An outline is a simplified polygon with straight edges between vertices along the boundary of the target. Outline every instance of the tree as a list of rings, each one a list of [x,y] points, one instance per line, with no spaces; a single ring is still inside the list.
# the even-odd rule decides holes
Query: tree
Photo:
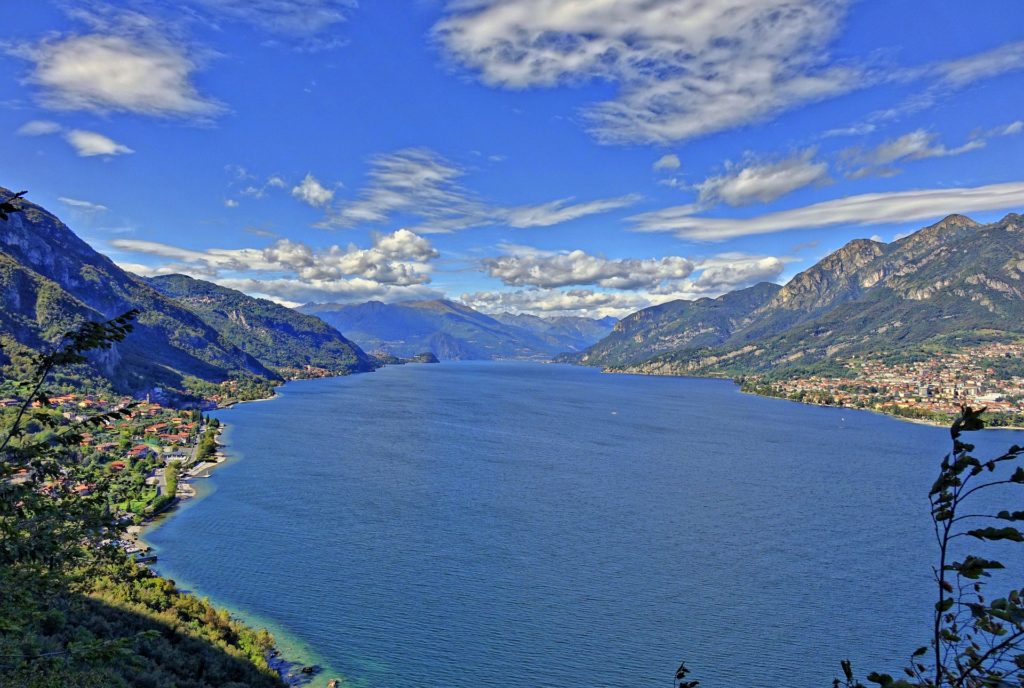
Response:
[[[45,386],[50,374],[57,368],[86,362],[86,353],[99,349],[108,349],[131,331],[136,312],[131,311],[106,322],[87,322],[78,329],[64,334],[52,352],[35,355],[31,363],[31,376],[13,383],[21,400],[7,426],[0,429],[0,571],[9,578],[14,576],[26,583],[62,582],[63,576],[80,562],[82,555],[107,536],[113,527],[102,489],[86,496],[79,495],[73,489],[80,468],[69,448],[79,445],[85,431],[114,421],[128,414],[129,408],[123,408],[96,415],[79,424],[61,425],[59,416],[49,412],[49,401]]]

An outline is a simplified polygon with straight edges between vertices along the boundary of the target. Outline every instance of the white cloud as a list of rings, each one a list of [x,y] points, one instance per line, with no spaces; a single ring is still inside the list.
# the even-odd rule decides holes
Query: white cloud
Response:
[[[484,226],[503,225],[516,228],[545,227],[625,207],[635,203],[641,198],[634,194],[611,198],[574,203],[572,198],[531,205],[504,207],[490,205],[462,185],[461,178],[466,174],[464,169],[432,151],[424,149],[406,149],[394,153],[378,156],[371,160],[369,182],[356,199],[342,202],[330,211],[322,224],[326,227],[350,227],[366,224],[382,224],[398,214],[418,217],[421,223],[414,229],[421,233],[446,233]]]
[[[515,253],[482,260],[482,265],[488,274],[511,286],[530,286],[547,288],[580,285],[594,285],[610,289],[629,290],[643,288],[653,288],[669,280],[676,281],[690,276],[694,269],[694,262],[682,257],[674,256],[646,259],[612,259],[591,255],[581,250],[559,253],[549,253],[532,251]]]
[[[559,0],[452,0],[448,16],[435,26],[434,35],[452,58],[474,72],[487,84],[515,89],[599,80],[617,84],[617,97],[590,107],[584,112],[597,139],[605,143],[672,142],[742,126],[797,106],[858,88],[863,78],[855,68],[829,66],[826,47],[840,23],[846,3],[815,0],[629,0],[566,3]]]
[[[639,201],[641,197],[634,193],[620,197],[573,204],[571,199],[563,199],[533,206],[521,206],[494,210],[495,221],[500,221],[514,228],[544,227],[559,224],[590,215],[602,213],[630,206]]]
[[[460,298],[466,305],[483,312],[541,313],[550,315],[563,314],[603,317],[608,315],[621,317],[652,304],[650,299],[640,294],[624,292],[613,293],[583,289],[568,290],[546,289],[531,289],[516,291],[482,291],[463,294]]]
[[[1018,120],[1007,125],[1001,130],[1000,134],[1005,136],[1016,135],[1024,131],[1024,121]]]
[[[785,268],[785,264],[794,260],[790,257],[782,257],[751,255],[738,252],[727,252],[698,263],[697,268],[701,270],[700,276],[691,283],[680,285],[681,290],[715,296],[761,282],[777,280]]]
[[[712,259],[706,267],[702,276],[696,280],[685,280],[667,283],[654,289],[634,291],[609,291],[598,289],[584,289],[532,288],[510,291],[481,291],[463,294],[460,299],[468,305],[484,312],[506,312],[554,315],[584,315],[590,317],[622,317],[641,309],[679,299],[692,300],[706,297],[710,298],[763,281],[777,279],[786,260],[770,257],[747,256],[743,254],[733,254],[732,259]]]
[[[666,154],[656,160],[652,167],[656,171],[666,171],[679,169],[681,162],[677,154]]]
[[[880,166],[897,162],[919,160],[929,158],[955,156],[984,147],[986,142],[982,139],[974,139],[958,147],[950,149],[941,143],[936,143],[937,134],[922,129],[918,129],[901,136],[884,142],[877,147],[867,151],[852,149],[846,153],[858,161]]]
[[[258,199],[262,199],[270,189],[286,189],[288,185],[282,177],[276,175],[269,177],[261,186],[248,185],[239,191],[240,195]],[[228,166],[227,170],[235,176],[235,181],[244,183],[249,182],[255,182],[258,178],[250,173],[244,167],[238,166]]]
[[[827,138],[834,137],[857,136],[862,136],[871,133],[877,128],[875,124],[869,123],[860,123],[846,127],[830,129],[825,131],[822,136]]]
[[[380,224],[396,214],[405,213],[417,215],[426,221],[419,231],[432,232],[462,229],[484,223],[488,214],[486,206],[458,183],[465,171],[432,151],[424,149],[405,149],[394,153],[377,156],[370,162],[369,182],[357,199],[341,203],[324,221],[327,226],[350,227],[360,224]]]
[[[106,206],[88,201],[70,198],[62,196],[58,198],[58,201],[65,205],[80,211],[95,213],[104,212],[108,210]]]
[[[131,29],[127,35],[98,33],[48,39],[31,46],[22,46],[15,53],[35,63],[27,81],[40,89],[40,100],[44,106],[58,110],[123,111],[150,115],[175,116],[213,115],[222,109],[219,105],[199,95],[191,80],[198,66],[180,47],[161,37],[152,25],[142,26],[143,19],[131,14]]]
[[[723,202],[731,206],[746,206],[755,202],[768,203],[796,190],[814,184],[821,184],[829,181],[827,163],[813,161],[816,150],[809,149],[801,153],[777,162],[758,162],[750,160],[741,165],[727,164],[727,170],[725,174],[709,178],[696,186],[699,191],[699,204],[712,205]]]
[[[949,214],[1017,208],[1024,206],[1024,182],[1009,182],[978,187],[929,189],[855,195],[792,209],[741,219],[713,218],[695,215],[698,210],[693,204],[672,207],[631,217],[637,231],[652,232],[672,232],[681,238],[692,240],[717,241],[738,237],[772,233],[796,229],[820,228],[838,225],[862,226],[936,219]]]
[[[975,138],[956,148],[949,148],[941,143],[936,143],[937,135],[921,128],[885,142],[873,149],[851,148],[842,152],[841,156],[860,166],[847,173],[847,178],[858,179],[870,176],[891,176],[899,173],[899,169],[894,167],[894,163],[913,161],[931,158],[956,156],[985,147],[986,141],[982,138]]]
[[[309,172],[302,181],[291,190],[292,196],[314,207],[322,207],[330,203],[334,196],[334,191],[325,187]],[[279,178],[272,178],[276,180]]]
[[[60,132],[63,126],[55,122],[46,120],[34,120],[26,123],[17,129],[16,134],[22,136],[37,136],[48,135]]]
[[[955,86],[962,86],[981,79],[990,78],[1012,71],[1024,69],[1024,41],[1002,45],[995,49],[960,59],[940,64],[936,67],[945,82]]]
[[[1024,41],[1008,44],[963,58],[932,63],[923,67],[890,70],[882,80],[900,83],[931,80],[927,85],[912,89],[911,95],[897,106],[874,112],[868,119],[874,121],[890,120],[931,107],[938,101],[952,95],[977,81],[993,78],[1003,74],[1024,69]]]
[[[761,282],[778,280],[787,263],[800,259],[789,256],[780,257],[728,252],[698,259],[670,256],[646,259],[608,259],[579,251],[555,252],[538,250],[530,247],[505,245],[506,255],[481,261],[484,270],[508,286],[529,288],[516,291],[483,291],[463,295],[462,300],[481,310],[544,313],[581,311],[587,314],[621,316],[638,309],[676,299],[691,299],[716,296]]]
[[[437,299],[446,297],[442,292],[424,285],[400,286],[385,284],[361,278],[355,278],[340,280],[301,280],[281,278],[271,279],[237,278],[235,279],[217,279],[218,284],[254,295],[260,295],[285,303],[331,302],[340,303],[356,303],[371,300],[377,300],[387,302],[417,299]]]
[[[266,248],[212,249],[197,250],[144,240],[122,239],[111,241],[111,246],[121,252],[156,256],[170,261],[156,266],[141,266],[137,263],[125,263],[134,272],[147,275],[181,273],[215,281],[226,286],[251,283],[263,286],[242,289],[299,301],[359,294],[396,296],[404,289],[411,289],[407,298],[424,293],[422,286],[430,282],[431,262],[440,255],[426,239],[403,229],[389,234],[374,234],[370,248],[332,246],[320,249],[286,239],[279,239]]]
[[[113,156],[134,153],[133,149],[115,141],[105,135],[89,131],[75,129],[66,133],[65,138],[81,157],[104,156]]]
[[[230,208],[236,208],[240,205],[238,200],[229,198],[224,200],[225,207]]]
[[[250,24],[259,29],[272,33],[298,37],[315,36],[346,21],[348,12],[357,6],[355,0],[193,0],[200,6],[215,14]]]

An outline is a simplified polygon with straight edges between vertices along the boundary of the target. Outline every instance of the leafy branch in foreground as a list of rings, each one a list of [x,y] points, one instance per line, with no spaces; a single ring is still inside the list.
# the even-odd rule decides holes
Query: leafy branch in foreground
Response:
[[[2,201],[0,201],[0,221],[7,221],[10,215],[23,210],[20,205],[19,201],[28,191],[21,191]]]
[[[983,408],[977,410],[964,406],[950,430],[954,450],[942,460],[940,474],[929,492],[932,520],[939,551],[938,565],[933,569],[936,589],[931,645],[917,648],[904,672],[908,678],[898,680],[887,674],[872,673],[866,677],[869,682],[889,688],[998,688],[1024,685],[1024,589],[1011,589],[1005,596],[990,600],[984,594],[984,580],[1005,567],[1002,562],[965,552],[958,557],[952,550],[962,541],[971,539],[1000,543],[1024,543],[1024,533],[1013,524],[1024,520],[1024,510],[994,509],[977,504],[984,498],[989,505],[996,499],[1006,499],[1019,506],[1022,502],[1019,490],[1024,487],[1024,447],[1014,445],[1001,455],[985,461],[972,456],[975,446],[961,440],[963,433],[984,429]],[[834,682],[851,688],[863,688],[855,678],[848,662],[843,663],[845,683]]]
[[[44,388],[49,376],[56,368],[85,362],[89,351],[108,349],[131,333],[137,311],[130,311],[107,322],[89,322],[65,334],[52,352],[36,355],[31,363],[31,375],[13,384],[21,400],[5,428],[0,429],[0,566],[8,578],[19,577],[27,584],[41,584],[51,579],[60,583],[88,547],[107,536],[112,525],[102,488],[87,496],[77,495],[72,488],[78,468],[70,458],[69,448],[79,443],[86,428],[104,425],[129,414],[130,406],[96,415],[78,424],[62,427],[47,410],[50,401]],[[46,431],[31,433],[27,430],[30,420],[32,425]]]
[[[974,540],[1010,545],[1024,543],[1024,532],[1015,524],[1024,520],[1020,491],[1024,486],[1024,447],[1014,445],[998,457],[982,460],[972,456],[975,446],[961,440],[963,433],[984,429],[983,408],[975,410],[965,405],[951,427],[952,451],[943,458],[939,476],[930,490],[931,516],[938,546],[938,563],[933,569],[936,591],[931,643],[915,650],[902,678],[874,671],[866,676],[868,683],[887,688],[1024,688],[1024,589],[1011,589],[1004,596],[989,600],[984,593],[984,580],[1006,567],[1002,562],[965,552],[959,555],[953,549],[962,550],[962,543]],[[857,677],[849,660],[841,661],[843,678],[833,680],[833,688],[867,688]],[[673,685],[677,688],[694,688],[699,682],[686,680],[689,671],[683,662],[677,671]],[[984,506],[1003,499],[1017,508],[998,509]]]

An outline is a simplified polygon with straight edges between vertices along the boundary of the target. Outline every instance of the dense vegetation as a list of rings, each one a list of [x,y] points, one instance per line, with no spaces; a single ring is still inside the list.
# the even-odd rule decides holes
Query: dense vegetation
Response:
[[[250,630],[207,602],[176,590],[173,581],[163,580],[137,564],[116,544],[126,522],[118,505],[142,505],[148,462],[143,458],[132,466],[105,464],[105,452],[87,441],[93,432],[115,433],[123,425],[123,442],[108,443],[122,448],[133,441],[133,430],[123,424],[132,415],[132,404],[118,405],[82,419],[54,412],[46,386],[51,374],[64,368],[87,365],[91,354],[102,353],[125,341],[138,314],[130,312],[106,322],[87,322],[63,335],[53,351],[30,355],[20,366],[30,373],[23,378],[4,377],[3,386],[15,394],[0,417],[0,685],[30,688],[109,686],[205,688],[284,685],[268,666],[266,656],[274,640],[266,633]],[[173,464],[169,469],[168,492],[177,481]]]
[[[148,279],[149,284],[166,296],[173,299],[208,323],[229,342],[258,360],[264,365],[290,377],[312,368],[331,374],[342,374],[372,370],[373,364],[362,350],[320,319],[285,307],[268,300],[251,297],[241,292],[182,275],[168,275]]]

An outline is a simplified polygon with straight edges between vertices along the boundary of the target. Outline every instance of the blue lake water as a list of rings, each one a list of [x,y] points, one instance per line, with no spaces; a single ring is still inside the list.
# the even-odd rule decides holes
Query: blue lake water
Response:
[[[192,502],[146,535],[160,554],[160,571],[286,634],[354,685],[395,688],[666,686],[683,658],[707,687],[828,687],[844,657],[866,670],[899,671],[912,650],[927,641],[932,595],[930,569],[934,552],[926,494],[948,445],[948,432],[863,412],[813,407],[742,394],[728,381],[607,375],[591,369],[526,363],[449,363],[385,368],[373,374],[288,384],[274,401],[243,405],[217,414],[230,425],[226,438],[236,461],[215,470],[208,496]],[[982,452],[1024,442],[1022,432],[974,433]]]

